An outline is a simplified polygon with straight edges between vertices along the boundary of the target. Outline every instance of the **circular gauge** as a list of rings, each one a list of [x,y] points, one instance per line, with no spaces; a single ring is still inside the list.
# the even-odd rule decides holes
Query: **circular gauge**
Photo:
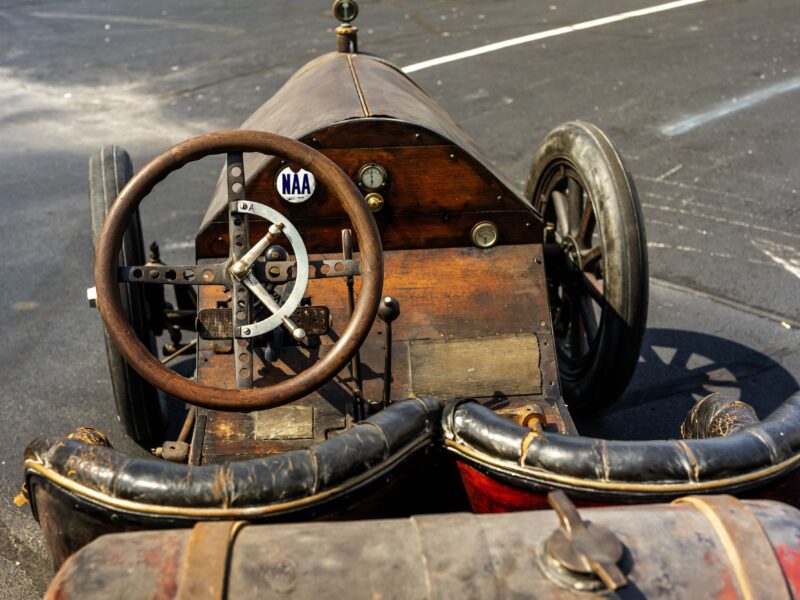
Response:
[[[333,5],[333,13],[335,18],[341,22],[346,23],[352,22],[358,16],[358,5],[353,0],[336,0]]]
[[[470,234],[470,238],[473,244],[480,248],[489,248],[495,245],[499,238],[499,232],[497,227],[493,222],[487,221],[483,221],[474,225]]]
[[[377,163],[367,163],[360,168],[358,174],[358,182],[365,190],[374,191],[383,188],[386,184],[388,176],[385,168]]]

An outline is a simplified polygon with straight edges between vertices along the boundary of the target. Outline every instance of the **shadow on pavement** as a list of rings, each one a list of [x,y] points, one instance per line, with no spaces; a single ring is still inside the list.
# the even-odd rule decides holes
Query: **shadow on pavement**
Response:
[[[629,387],[619,401],[604,411],[590,418],[575,419],[581,435],[615,439],[629,439],[633,440],[679,438],[680,423],[697,400],[713,392],[720,392],[734,399],[740,399],[754,407],[760,418],[765,418],[798,388],[798,383],[790,373],[771,357],[739,343],[715,336],[687,331],[653,328],[646,332],[639,364]]]

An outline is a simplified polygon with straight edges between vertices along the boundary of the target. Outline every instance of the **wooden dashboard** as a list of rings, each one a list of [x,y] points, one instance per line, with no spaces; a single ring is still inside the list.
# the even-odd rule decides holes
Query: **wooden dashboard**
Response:
[[[384,294],[400,302],[400,317],[394,322],[391,349],[391,401],[422,394],[446,400],[472,395],[500,411],[528,410],[539,415],[543,427],[567,433],[575,431],[560,395],[542,252],[543,220],[445,111],[395,67],[375,57],[336,53],[321,57],[299,72],[241,127],[280,134],[304,142],[333,160],[367,194],[359,174],[365,165],[378,163],[386,172],[386,183],[378,190],[383,204],[374,214],[384,249]],[[217,462],[236,456],[255,456],[306,447],[350,426],[355,380],[347,367],[339,375],[307,397],[286,406],[250,413],[198,412],[194,462]],[[285,169],[294,167],[275,157],[245,154],[246,199],[269,206],[287,217],[300,233],[311,258],[342,258],[342,230],[352,227],[337,198],[320,185],[300,203],[288,202],[279,191]],[[342,278],[311,279],[305,293],[307,302],[330,310],[330,331],[310,346],[284,346],[278,361],[267,363],[257,351],[253,371],[261,386],[292,376],[329,351],[349,318],[346,283]],[[197,260],[221,260],[228,256],[227,187],[221,178],[196,239]],[[369,401],[379,401],[383,393],[386,328],[377,319],[360,351],[363,396]],[[211,385],[234,388],[231,350],[223,343],[200,339],[198,350],[198,381]],[[200,287],[199,309],[218,309],[230,302],[222,288]],[[490,248],[477,247],[472,228],[485,221],[494,225],[497,236]],[[268,223],[255,217],[250,222],[251,244],[264,237]]]
[[[391,400],[396,401],[412,395],[430,395],[446,400],[461,397],[476,397],[499,410],[535,405],[543,414],[548,428],[566,433],[573,427],[559,398],[554,343],[546,298],[540,244],[502,246],[486,250],[466,247],[385,252],[385,293],[400,301],[401,315],[393,324]],[[220,461],[235,456],[254,456],[304,447],[346,427],[354,383],[348,367],[332,381],[305,398],[290,405],[252,413],[205,412],[202,461]],[[321,337],[318,348],[287,347],[277,362],[267,366],[256,352],[254,370],[261,386],[278,382],[305,368],[332,346],[348,319],[345,281],[340,278],[310,280],[306,295],[313,304],[323,304],[330,309],[331,327],[329,334]],[[380,399],[383,391],[385,325],[377,319],[360,353],[364,397],[371,401]],[[199,382],[226,387],[234,387],[231,351],[224,344],[200,339],[198,357]],[[226,297],[219,287],[200,287],[200,308],[215,308]]]

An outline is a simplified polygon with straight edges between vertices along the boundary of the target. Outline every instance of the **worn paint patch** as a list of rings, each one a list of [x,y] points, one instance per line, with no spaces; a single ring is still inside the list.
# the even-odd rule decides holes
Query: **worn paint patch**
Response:
[[[723,591],[718,595],[718,600],[739,600],[740,597],[730,574],[727,570],[723,569],[722,572]]]
[[[314,439],[314,408],[307,406],[284,406],[256,412],[254,417],[255,423],[255,439],[285,440],[294,439]]]
[[[792,546],[781,544],[776,547],[776,554],[786,579],[790,586],[792,591],[793,597],[800,598],[800,551]]]

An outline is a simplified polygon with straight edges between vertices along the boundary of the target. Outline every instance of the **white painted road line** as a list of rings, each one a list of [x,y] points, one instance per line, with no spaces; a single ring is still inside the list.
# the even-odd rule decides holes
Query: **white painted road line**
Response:
[[[741,97],[732,99],[717,105],[706,111],[693,115],[663,126],[659,129],[661,133],[668,136],[676,136],[684,133],[715,120],[750,107],[779,95],[800,89],[800,75],[793,78],[747,94]]]
[[[780,244],[764,239],[752,239],[751,243],[774,261],[796,277],[800,279],[800,251],[791,246]]]
[[[621,13],[574,24],[489,44],[472,49],[424,61],[404,67],[402,71],[406,73],[411,73],[444,64],[539,40],[597,27],[626,20],[705,2],[707,0],[679,0],[675,1]]]

